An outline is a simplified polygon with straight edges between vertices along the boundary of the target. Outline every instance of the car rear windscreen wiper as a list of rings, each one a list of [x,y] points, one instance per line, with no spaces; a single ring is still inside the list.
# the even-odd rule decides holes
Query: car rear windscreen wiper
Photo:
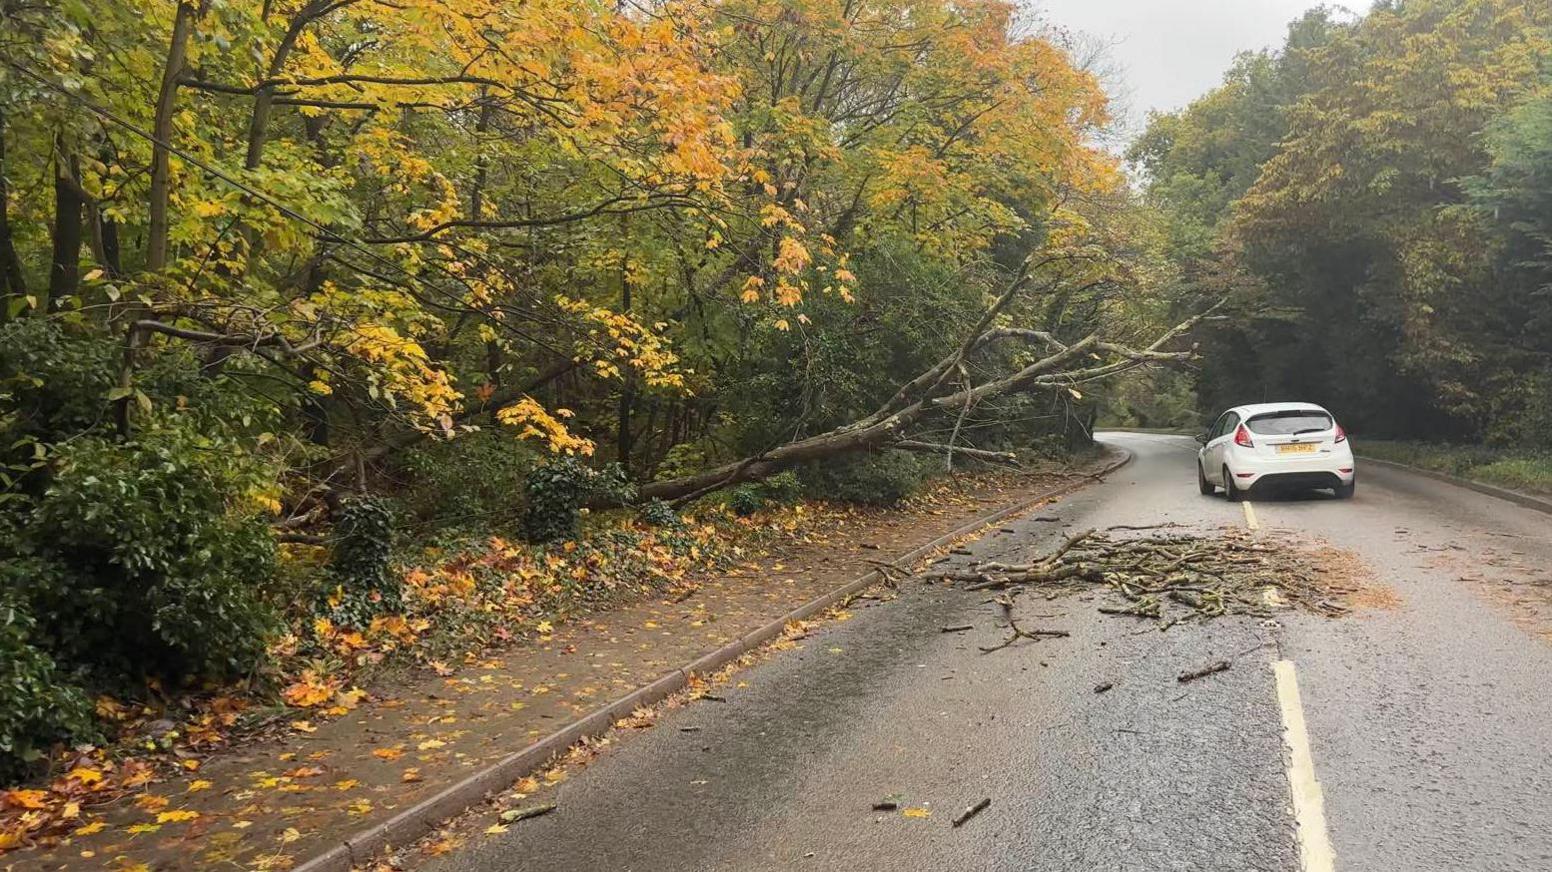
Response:
[[[1292,435],[1297,436],[1312,433],[1323,432],[1329,429],[1328,427],[1316,427],[1314,428],[1308,428],[1295,431]]]

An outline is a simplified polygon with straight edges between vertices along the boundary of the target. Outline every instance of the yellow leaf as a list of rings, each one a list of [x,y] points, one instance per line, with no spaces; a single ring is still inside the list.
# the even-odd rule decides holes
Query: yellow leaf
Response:
[[[372,754],[380,759],[389,760],[395,760],[402,756],[406,752],[401,748],[384,748],[374,749]]]
[[[198,812],[190,810],[175,810],[160,813],[157,817],[157,823],[167,823],[184,822],[196,819],[201,816]]]
[[[196,792],[206,790],[214,785],[211,781],[202,779],[191,782],[188,786],[187,792]]]
[[[301,834],[299,830],[294,827],[285,829],[278,839],[284,844],[288,844],[296,841],[301,838]]]
[[[87,767],[76,767],[67,774],[67,779],[75,780],[84,785],[90,785],[102,782],[103,776],[99,770]]]
[[[158,831],[162,827],[158,824],[152,824],[145,823],[129,826],[126,831],[131,834],[153,833]]]
[[[72,836],[82,837],[91,835],[101,831],[107,826],[104,821],[95,821],[91,823],[81,826],[72,831]]]
[[[415,767],[405,769],[401,776],[401,781],[405,783],[415,783],[423,780],[419,768]]]
[[[506,833],[509,830],[507,826],[500,824],[492,824],[484,830],[485,834],[492,835],[498,835]]]
[[[440,740],[434,739],[429,739],[422,742],[418,745],[418,750],[423,751],[433,750],[444,747],[446,743]]]
[[[47,794],[44,790],[17,789],[0,793],[0,799],[8,805],[25,809],[40,810],[46,807]]]
[[[903,816],[909,818],[925,818],[930,817],[931,811],[925,808],[919,807],[907,808],[902,811]]]
[[[294,721],[289,725],[297,731],[305,733],[312,733],[316,732],[316,728],[308,721]]]

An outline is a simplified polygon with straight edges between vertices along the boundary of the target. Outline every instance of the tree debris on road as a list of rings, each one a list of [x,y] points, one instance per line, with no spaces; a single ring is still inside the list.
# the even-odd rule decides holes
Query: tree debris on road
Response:
[[[1039,629],[1027,630],[1018,626],[1013,611],[1013,600],[1007,596],[1002,596],[993,601],[1001,608],[1003,620],[1012,631],[1012,635],[999,645],[988,647],[980,647],[981,653],[991,653],[1006,648],[1021,638],[1039,641],[1044,638],[1065,638],[1070,635],[1067,631],[1057,630],[1045,630]]]
[[[504,811],[499,815],[500,823],[508,824],[545,815],[556,810],[557,806],[551,802],[532,806]]]
[[[1003,590],[1036,586],[1055,592],[1104,586],[1115,598],[1098,607],[1100,612],[1156,621],[1162,631],[1182,622],[1233,614],[1271,618],[1280,602],[1326,616],[1341,616],[1351,610],[1334,598],[1340,591],[1323,582],[1319,559],[1309,549],[1234,532],[1213,536],[1175,534],[1136,538],[1118,538],[1090,529],[1070,535],[1051,554],[1029,564],[986,563],[939,575],[946,580],[968,582],[967,590]],[[1015,629],[1014,639],[1047,635],[1040,631],[1022,631],[1012,623],[1011,599],[1000,597],[1005,620]]]
[[[1226,671],[1231,668],[1231,663],[1226,660],[1221,660],[1199,669],[1190,671],[1180,674],[1176,680],[1181,683],[1187,683],[1221,672]]]
[[[991,804],[991,798],[984,798],[973,805],[968,807],[952,820],[952,828],[958,828],[985,809]]]

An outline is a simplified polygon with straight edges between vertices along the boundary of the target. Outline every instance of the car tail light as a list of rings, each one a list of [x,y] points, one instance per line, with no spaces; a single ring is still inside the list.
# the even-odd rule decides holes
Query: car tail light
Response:
[[[1340,424],[1334,424],[1335,431],[1334,442],[1339,443],[1346,441],[1348,437],[1345,431]]]
[[[1237,430],[1234,439],[1236,445],[1247,448],[1254,448],[1254,443],[1247,428],[1242,423]]]

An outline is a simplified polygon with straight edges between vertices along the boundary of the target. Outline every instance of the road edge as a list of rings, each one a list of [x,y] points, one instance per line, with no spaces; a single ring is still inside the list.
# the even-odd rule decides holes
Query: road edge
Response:
[[[882,571],[876,569],[806,603],[734,641],[656,679],[574,721],[521,750],[487,766],[382,822],[365,828],[293,867],[291,872],[345,872],[390,845],[411,843],[441,823],[539,768],[583,739],[602,735],[637,708],[652,705],[685,687],[693,674],[711,672],[778,637],[789,623],[812,617],[887,579]],[[1108,445],[1122,455],[1098,471],[1038,495],[974,519],[956,529],[893,559],[895,564],[912,562],[944,545],[1032,507],[1068,495],[1128,465],[1136,456],[1122,446]]]
[[[1359,450],[1358,457],[1361,461],[1400,471],[1406,472],[1450,484],[1504,500],[1543,513],[1552,514],[1552,500],[1543,499],[1509,489],[1476,481],[1445,473],[1365,455]]]

